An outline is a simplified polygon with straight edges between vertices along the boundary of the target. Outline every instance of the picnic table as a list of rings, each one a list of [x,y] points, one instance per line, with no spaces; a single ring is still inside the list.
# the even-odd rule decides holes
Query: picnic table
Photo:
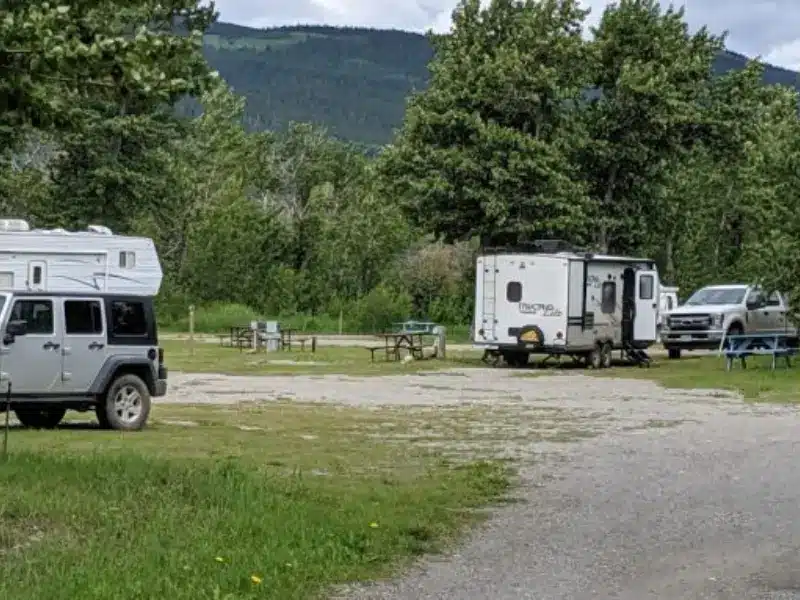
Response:
[[[797,341],[797,334],[786,332],[753,332],[755,333],[726,336],[723,342],[725,346],[723,351],[726,357],[726,370],[730,371],[736,358],[740,359],[742,369],[746,368],[746,358],[755,355],[766,355],[771,356],[771,368],[775,370],[778,356],[785,359],[787,368],[791,366],[791,357],[798,352]]]
[[[367,347],[371,354],[371,358],[374,363],[375,357],[375,353],[379,351],[384,351],[387,361],[393,359],[399,361],[403,350],[407,351],[416,359],[421,359],[423,355],[423,336],[432,334],[426,331],[412,331],[407,331],[382,333],[375,336],[384,340],[385,344]]]
[[[253,331],[248,327],[230,327],[228,335],[222,334],[218,335],[220,346],[234,347],[238,347],[240,351],[246,346],[252,346],[252,339]]]

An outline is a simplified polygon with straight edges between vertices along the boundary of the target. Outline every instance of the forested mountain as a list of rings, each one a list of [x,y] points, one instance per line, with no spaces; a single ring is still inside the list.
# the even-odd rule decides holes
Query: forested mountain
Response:
[[[391,138],[393,130],[401,124],[407,96],[415,90],[427,87],[427,64],[434,53],[426,36],[404,31],[308,26],[289,27],[259,30],[218,21],[206,35],[205,54],[210,63],[236,91],[247,99],[246,120],[251,129],[283,129],[290,121],[309,122],[324,125],[337,137],[369,144],[383,144]],[[767,65],[764,75],[765,82],[799,87],[797,72]],[[716,59],[715,70],[720,73],[745,67],[747,57],[725,50]],[[196,112],[197,104],[187,111]]]

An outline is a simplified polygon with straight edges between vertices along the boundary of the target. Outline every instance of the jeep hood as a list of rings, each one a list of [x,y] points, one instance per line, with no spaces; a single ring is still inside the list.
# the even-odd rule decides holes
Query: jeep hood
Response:
[[[678,307],[667,313],[669,315],[706,314],[721,314],[741,310],[741,306],[734,304],[706,304],[708,305],[699,304],[697,305],[685,305]]]

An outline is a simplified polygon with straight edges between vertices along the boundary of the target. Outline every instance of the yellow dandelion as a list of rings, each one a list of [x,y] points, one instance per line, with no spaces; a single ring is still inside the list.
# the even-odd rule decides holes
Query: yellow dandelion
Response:
[[[257,585],[262,583],[262,578],[254,574],[250,576],[250,579],[252,583]]]
[[[370,524],[369,522],[369,527],[372,528],[378,528],[379,526],[377,522],[371,522]]]
[[[220,556],[216,556],[218,557],[215,557],[215,561],[220,563],[224,563],[225,561],[223,557]]]

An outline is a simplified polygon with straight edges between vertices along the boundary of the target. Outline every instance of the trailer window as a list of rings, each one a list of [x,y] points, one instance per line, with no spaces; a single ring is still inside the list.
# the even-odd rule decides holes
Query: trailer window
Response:
[[[522,300],[522,286],[520,282],[512,282],[507,283],[507,298],[508,302],[517,303]]]
[[[639,283],[640,287],[639,292],[639,299],[644,300],[652,300],[654,297],[654,277],[651,275],[642,275]]]
[[[601,312],[605,314],[613,314],[616,309],[616,282],[612,281],[607,281],[603,283],[601,293]]]
[[[135,252],[127,251],[121,251],[119,254],[119,268],[135,268]]]
[[[102,311],[100,301],[70,300],[64,301],[65,327],[66,334],[77,335],[103,334]]]
[[[14,305],[11,313],[10,320],[23,320],[27,322],[27,334],[54,334],[53,319],[53,305],[52,301],[46,300],[17,300]]]
[[[42,280],[42,270],[41,266],[35,266],[33,269],[33,285],[40,285]]]

